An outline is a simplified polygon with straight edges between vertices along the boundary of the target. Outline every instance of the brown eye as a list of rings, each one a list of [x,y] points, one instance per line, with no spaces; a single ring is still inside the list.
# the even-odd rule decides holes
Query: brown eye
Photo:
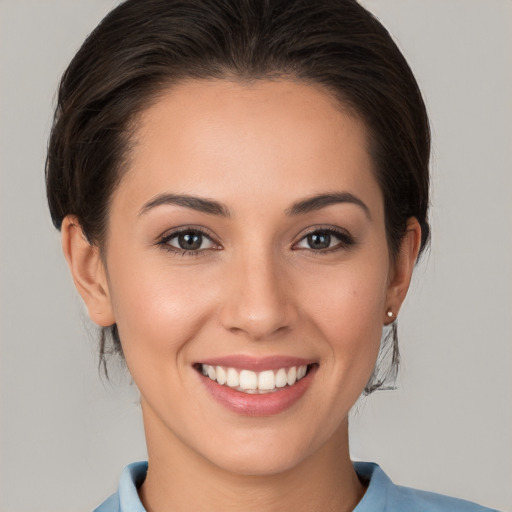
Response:
[[[321,252],[329,252],[333,250],[348,248],[354,244],[354,239],[345,231],[339,231],[335,229],[320,229],[311,232],[305,236],[295,245],[295,249],[303,249]]]
[[[173,233],[163,238],[160,244],[166,246],[170,249],[185,252],[191,252],[204,250],[214,248],[215,244],[210,237],[198,230],[189,230],[191,229]]]
[[[202,244],[203,238],[202,234],[195,232],[191,232],[187,233],[183,233],[177,236],[177,241],[180,248],[184,250],[196,250],[200,249]]]
[[[331,234],[327,232],[316,232],[307,236],[307,243],[311,249],[325,249],[330,247],[331,241]]]

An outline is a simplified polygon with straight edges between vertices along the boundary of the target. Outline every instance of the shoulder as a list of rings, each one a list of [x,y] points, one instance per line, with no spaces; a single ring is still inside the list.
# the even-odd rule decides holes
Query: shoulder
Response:
[[[404,510],[418,512],[491,512],[492,509],[464,500],[430,492],[418,490],[400,486],[395,486],[394,491],[390,497],[394,507],[400,507]]]
[[[371,512],[375,511],[384,512],[496,512],[497,511],[463,500],[425,491],[418,490],[394,484],[378,465],[370,463],[357,463],[353,464],[360,479],[368,484],[366,494],[353,512]]]
[[[126,511],[135,512],[146,512],[138,496],[137,488],[140,487],[146,476],[148,466],[147,462],[136,462],[125,467],[121,475],[118,491],[96,508],[93,512],[122,512]]]
[[[96,508],[95,508],[93,512],[120,512],[120,508],[119,497],[118,493],[111,496],[100,505]]]

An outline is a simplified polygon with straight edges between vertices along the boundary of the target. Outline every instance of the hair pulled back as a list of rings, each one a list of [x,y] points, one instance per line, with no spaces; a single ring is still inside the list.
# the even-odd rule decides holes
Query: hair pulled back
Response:
[[[369,132],[369,150],[374,164],[375,176],[383,192],[387,238],[391,256],[396,255],[410,216],[417,219],[422,229],[421,252],[429,241],[428,207],[430,136],[428,119],[420,91],[409,66],[386,30],[374,16],[353,0],[127,0],[111,11],[87,38],[62,77],[46,163],[46,177],[48,201],[53,223],[59,230],[65,215],[72,214],[76,216],[89,243],[102,248],[106,240],[110,199],[121,178],[129,158],[131,137],[139,114],[174,84],[184,80],[213,78],[246,81],[266,79],[289,78],[323,86],[344,106],[363,120]],[[100,361],[106,371],[105,354],[112,351],[122,353],[117,327],[113,325],[101,334]],[[389,334],[392,365],[387,373],[396,377],[398,351],[395,321]],[[384,385],[385,379],[377,367],[366,389],[367,393]],[[108,347],[108,333],[113,346]]]

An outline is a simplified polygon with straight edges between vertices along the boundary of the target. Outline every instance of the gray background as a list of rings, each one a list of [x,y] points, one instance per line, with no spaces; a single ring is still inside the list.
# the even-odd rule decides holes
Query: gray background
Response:
[[[512,156],[512,1],[506,0],[364,0],[364,4],[377,14],[394,36],[410,62],[426,98],[433,128],[433,249],[417,269],[412,289],[400,318],[403,364],[398,391],[377,393],[356,406],[351,423],[352,453],[355,458],[378,461],[396,482],[471,499],[505,511],[512,511]],[[114,490],[122,465],[146,456],[136,388],[120,377],[114,386],[102,382],[97,375],[95,331],[87,322],[60,251],[59,234],[52,228],[45,201],[43,168],[54,95],[60,74],[87,34],[116,2],[109,0],[0,0],[0,383],[0,512],[87,511]]]

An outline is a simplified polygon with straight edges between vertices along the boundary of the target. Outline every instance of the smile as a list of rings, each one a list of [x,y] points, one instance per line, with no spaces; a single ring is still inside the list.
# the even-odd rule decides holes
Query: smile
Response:
[[[237,391],[250,394],[262,394],[271,393],[283,388],[292,386],[306,375],[308,369],[307,365],[294,366],[275,369],[266,370],[258,372],[246,369],[238,370],[232,367],[215,366],[206,364],[201,364],[200,369],[203,375],[223,386],[226,386]]]
[[[259,357],[237,354],[224,356],[205,359],[193,365],[206,393],[224,407],[238,415],[251,416],[266,416],[279,414],[299,403],[306,392],[312,385],[319,367],[319,362],[314,360],[282,355]]]

